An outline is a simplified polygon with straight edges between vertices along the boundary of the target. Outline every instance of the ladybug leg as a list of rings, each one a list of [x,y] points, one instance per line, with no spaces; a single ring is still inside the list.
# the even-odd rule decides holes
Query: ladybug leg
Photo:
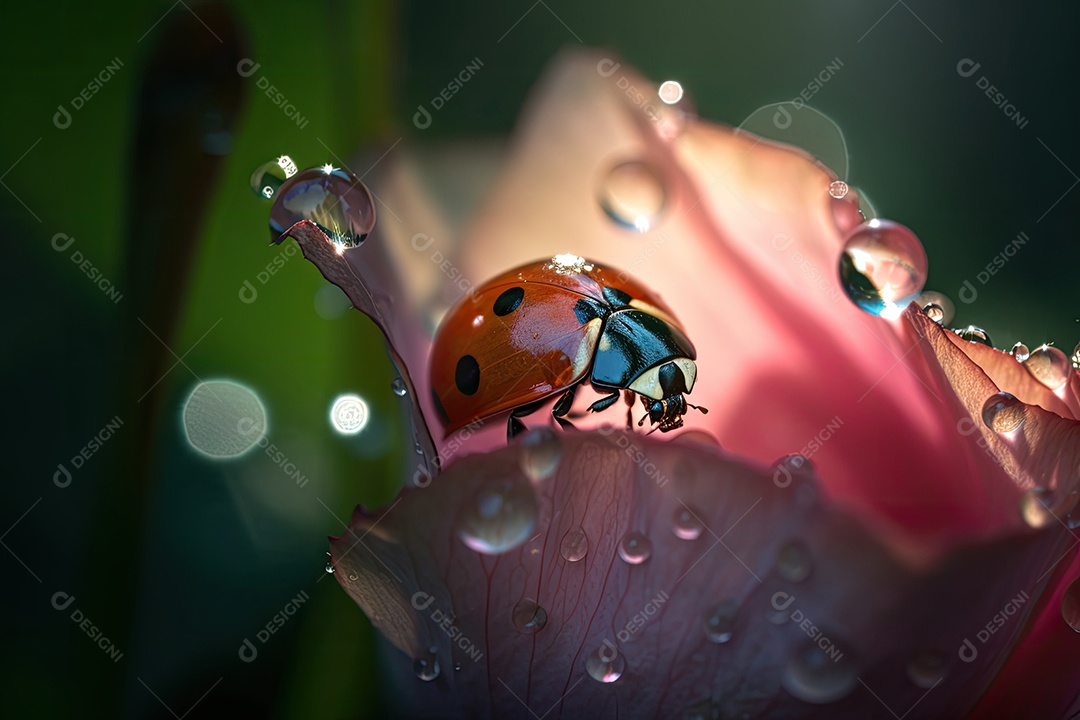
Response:
[[[627,423],[626,427],[628,431],[633,429],[633,419],[632,414],[636,392],[629,390],[624,390],[624,399],[627,406]]]
[[[593,403],[588,409],[592,412],[599,412],[605,410],[618,401],[621,395],[621,391],[617,390]]]
[[[544,403],[541,401],[518,407],[512,410],[509,415],[507,427],[507,436],[508,442],[514,439],[517,435],[526,430],[526,426],[521,422],[520,418],[528,415],[538,410]]]
[[[559,399],[555,404],[552,410],[552,416],[563,430],[576,430],[577,428],[565,417],[570,411],[574,402],[577,388],[576,384],[567,390]]]

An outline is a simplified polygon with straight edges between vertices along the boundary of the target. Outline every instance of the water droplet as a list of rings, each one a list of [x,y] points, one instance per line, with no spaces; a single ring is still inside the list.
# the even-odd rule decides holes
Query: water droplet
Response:
[[[1029,357],[1023,364],[1032,376],[1051,390],[1057,390],[1067,383],[1072,370],[1070,361],[1063,351],[1056,347],[1044,344],[1031,352]]]
[[[562,448],[560,439],[551,428],[538,428],[527,432],[520,438],[521,453],[519,460],[520,467],[525,475],[535,482],[547,479],[555,473],[562,457]]]
[[[652,549],[652,544],[648,537],[641,533],[636,532],[632,532],[623,536],[618,549],[619,554],[622,559],[629,564],[636,565],[643,563],[651,557]]]
[[[426,682],[430,682],[438,677],[440,673],[440,669],[435,648],[431,648],[428,652],[415,660],[413,666],[414,672],[419,679]]]
[[[619,679],[625,670],[625,661],[621,653],[609,643],[605,643],[589,655],[586,661],[586,670],[591,677],[601,683],[612,683]]]
[[[953,332],[963,339],[971,342],[975,342],[989,347],[993,347],[992,341],[986,330],[977,326],[970,325],[965,328],[959,329],[954,329]]]
[[[733,599],[726,599],[705,613],[703,620],[703,628],[706,636],[710,642],[720,644],[728,642],[733,634],[735,616],[738,609],[738,602]]]
[[[672,80],[666,80],[659,87],[658,94],[660,98],[665,104],[672,105],[678,103],[683,97],[684,92],[683,88],[679,82]]]
[[[1052,493],[1048,489],[1037,486],[1024,491],[1020,499],[1020,511],[1023,519],[1031,528],[1042,528],[1055,520],[1050,508],[1052,504]]]
[[[812,558],[809,550],[803,542],[797,540],[793,540],[784,543],[777,552],[776,569],[779,575],[786,580],[793,583],[799,583],[808,578],[812,570]]]
[[[271,241],[277,242],[280,236],[297,222],[309,220],[317,224],[330,239],[344,247],[359,245],[373,229],[376,219],[375,206],[367,187],[348,171],[327,166],[305,170],[293,176],[280,187],[270,214]]]
[[[924,291],[916,298],[915,302],[931,320],[940,325],[950,324],[955,316],[955,304],[945,295],[936,291]]]
[[[941,681],[947,669],[948,659],[947,655],[939,650],[933,649],[924,649],[915,653],[910,659],[906,669],[908,677],[912,683],[921,688],[928,689],[933,687]]]
[[[458,521],[457,535],[467,546],[478,552],[488,554],[499,554],[510,550],[526,541],[535,529],[538,514],[537,499],[530,483],[524,477],[511,480],[491,481],[465,503]]]
[[[685,540],[695,540],[701,535],[705,527],[703,521],[700,519],[701,515],[700,509],[688,507],[681,504],[675,509],[673,529],[676,536]]]
[[[265,199],[272,199],[286,180],[298,172],[298,168],[289,156],[283,155],[275,160],[265,163],[257,168],[251,175],[250,184],[252,191],[257,195]]]
[[[1022,426],[1026,418],[1026,412],[1024,404],[1012,395],[1006,392],[1000,392],[988,397],[982,409],[982,418],[986,426],[996,432],[1003,433],[1011,432]]]
[[[516,629],[521,633],[530,635],[538,632],[543,629],[547,621],[547,612],[533,600],[525,599],[516,604],[512,612],[512,621]]]
[[[782,686],[793,696],[805,702],[817,704],[824,704],[839,700],[850,694],[857,684],[857,665],[848,651],[832,646],[828,652],[813,641],[804,641],[789,659],[782,678]]]
[[[829,194],[836,199],[843,199],[848,194],[849,188],[848,184],[842,180],[836,180],[829,184]]]
[[[601,183],[599,191],[599,203],[606,214],[617,223],[629,229],[645,232],[654,226],[667,201],[667,193],[663,181],[651,165],[643,161],[634,160],[620,163],[607,172]]]
[[[801,506],[808,507],[814,504],[817,498],[817,490],[812,478],[816,472],[816,467],[810,459],[800,454],[790,454],[779,458],[771,465],[773,483],[780,488],[786,488],[795,483],[796,499]]]
[[[455,672],[459,672],[461,671],[463,666],[460,662],[456,662],[453,664],[453,668]]]
[[[875,219],[857,226],[847,240],[840,258],[839,269],[841,284],[849,299],[866,312],[883,317],[898,317],[903,308],[920,294],[927,277],[927,258],[921,243],[909,229],[897,223],[886,220]]]
[[[324,569],[326,573],[330,574],[334,574],[336,571],[336,569],[332,563],[328,562]]]
[[[1075,631],[1080,633],[1080,577],[1070,584],[1063,595],[1061,605],[1061,610],[1063,618],[1067,625]]]
[[[392,381],[391,388],[393,393],[398,397],[405,397],[408,392],[406,383],[403,378],[397,377]]]
[[[1030,357],[1030,349],[1022,342],[1017,342],[1012,347],[1009,352],[1018,362],[1023,363]]]
[[[564,535],[561,541],[560,551],[563,558],[570,562],[577,562],[583,559],[586,555],[588,551],[588,539],[584,530],[579,526],[571,529]]]

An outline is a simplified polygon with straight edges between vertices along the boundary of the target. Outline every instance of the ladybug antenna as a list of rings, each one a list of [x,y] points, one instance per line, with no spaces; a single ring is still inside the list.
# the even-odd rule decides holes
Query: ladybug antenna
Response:
[[[643,424],[648,417],[650,416],[646,412],[638,422],[637,424],[640,428]]]
[[[687,406],[697,410],[703,414],[708,414],[708,409],[704,407],[695,405],[687,402]]]

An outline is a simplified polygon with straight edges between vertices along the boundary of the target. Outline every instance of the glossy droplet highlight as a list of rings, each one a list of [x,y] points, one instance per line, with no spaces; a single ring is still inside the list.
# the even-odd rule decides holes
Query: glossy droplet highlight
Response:
[[[1063,351],[1053,346],[1044,344],[1032,351],[1023,365],[1034,378],[1051,390],[1057,390],[1066,384],[1072,371],[1071,363]]]
[[[819,641],[827,647],[822,647],[813,641],[804,641],[791,656],[785,668],[781,682],[785,690],[798,699],[808,703],[819,704],[834,702],[847,696],[856,687],[858,667],[848,650],[840,648],[827,639],[828,635],[823,635]]]
[[[625,671],[625,661],[621,653],[609,643],[605,643],[587,657],[586,662],[586,672],[595,680],[602,683],[611,683],[617,681]]]
[[[1078,343],[1074,349],[1072,354],[1070,358],[1073,368],[1080,370],[1080,343]]]
[[[533,600],[526,599],[517,603],[513,609],[511,618],[514,626],[518,631],[524,634],[534,634],[543,629],[547,621],[547,612]]]
[[[340,248],[355,246],[361,243],[374,228],[376,217],[374,202],[366,186],[348,171],[327,166],[302,171],[287,180],[278,191],[270,215],[270,229],[272,242],[278,242],[281,235],[299,221],[308,220],[314,222]]]
[[[609,218],[625,228],[642,232],[650,230],[656,223],[667,201],[667,193],[665,185],[657,171],[647,162],[634,160],[620,163],[607,172],[600,183],[599,194],[599,204]]]
[[[652,544],[648,537],[641,533],[635,532],[624,535],[619,545],[618,552],[620,557],[629,564],[636,565],[643,563],[651,557],[652,549]]]
[[[539,428],[525,433],[520,440],[521,452],[519,463],[524,474],[536,483],[552,476],[557,470],[562,457],[562,446],[559,438],[551,428]]]
[[[1044,487],[1035,487],[1024,491],[1020,499],[1020,508],[1021,516],[1027,525],[1033,528],[1042,528],[1055,521],[1055,517],[1051,511],[1052,502],[1052,493]]]
[[[431,648],[428,652],[414,660],[413,668],[414,672],[419,679],[423,681],[428,682],[435,680],[440,674],[440,668],[435,648]]]
[[[250,185],[253,192],[260,197],[268,200],[273,199],[283,184],[287,180],[298,172],[298,168],[289,156],[283,155],[273,161],[265,163],[257,168],[252,174],[250,180]]]
[[[708,640],[713,643],[720,644],[726,643],[732,638],[738,605],[737,601],[733,599],[728,599],[721,602],[706,612],[703,619],[703,629]]]
[[[875,219],[857,226],[846,241],[840,257],[839,272],[841,285],[847,295],[858,307],[871,314],[888,318],[898,317],[903,308],[920,294],[926,280],[928,268],[926,254],[918,238],[907,228],[897,223],[886,220]]]
[[[405,397],[408,393],[407,386],[403,378],[397,377],[391,382],[391,391],[398,397]]]
[[[989,397],[984,404],[982,411],[982,418],[985,425],[996,432],[1005,433],[1014,431],[1023,425],[1026,418],[1026,410],[1024,404],[1012,395],[1005,392],[999,392]]]
[[[961,338],[970,342],[975,342],[989,347],[993,347],[993,343],[987,331],[980,327],[972,325],[970,325],[965,328],[959,329],[955,329],[952,331]]]
[[[1074,631],[1080,633],[1080,577],[1071,583],[1066,590],[1062,598],[1061,607],[1062,616],[1066,624]]]
[[[777,552],[776,567],[777,573],[786,580],[793,583],[798,583],[807,579],[811,573],[813,564],[810,552],[803,542],[796,540],[785,542]]]
[[[336,569],[332,563],[328,562],[325,566],[324,570],[328,574],[334,574],[336,571]]]
[[[466,501],[458,520],[457,536],[471,549],[484,554],[500,554],[516,547],[532,536],[536,526],[538,513],[536,496],[529,482],[523,478],[516,478],[491,482]]]
[[[1010,353],[1018,362],[1023,363],[1030,357],[1030,349],[1022,342],[1016,342],[1010,350]]]
[[[835,180],[829,184],[829,195],[836,199],[842,199],[849,193],[849,187],[847,183],[842,180]]]
[[[694,540],[700,537],[705,527],[704,523],[701,519],[701,513],[700,509],[688,507],[680,504],[676,509],[674,515],[673,530],[676,536],[685,540]]]
[[[562,538],[560,546],[560,552],[563,558],[569,562],[577,562],[583,559],[587,555],[588,549],[588,539],[584,530],[580,527],[574,527],[568,531]]]

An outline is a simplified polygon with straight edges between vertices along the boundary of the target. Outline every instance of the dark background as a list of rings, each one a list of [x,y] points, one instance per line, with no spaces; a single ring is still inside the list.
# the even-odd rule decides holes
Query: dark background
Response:
[[[378,507],[397,491],[400,441],[389,365],[374,327],[356,312],[326,320],[314,307],[323,280],[297,255],[246,305],[236,295],[276,254],[266,247],[267,208],[247,187],[252,169],[285,151],[305,167],[402,139],[399,148],[506,134],[543,66],[562,48],[580,44],[610,49],[651,79],[679,78],[706,119],[735,125],[763,104],[792,99],[835,57],[844,65],[810,102],[844,128],[850,160],[849,181],[868,192],[880,215],[913,227],[928,249],[929,287],[953,297],[966,279],[979,289],[977,302],[959,306],[956,323],[983,325],[999,347],[1052,341],[1069,352],[1080,337],[1077,282],[1080,149],[1076,133],[1077,7],[1071,3],[896,2],[578,3],[563,0],[447,3],[239,2],[230,4],[238,46],[222,9],[165,0],[132,7],[117,4],[25,3],[4,10],[5,41],[0,48],[6,105],[0,144],[0,205],[7,261],[3,286],[6,476],[2,486],[0,569],[5,607],[0,692],[5,716],[207,716],[226,710],[280,717],[386,717],[394,712],[378,673],[373,631],[361,612],[323,571],[327,543],[357,502]],[[301,488],[258,451],[231,462],[209,462],[187,448],[178,418],[196,379],[234,378],[256,390],[269,411],[270,437],[311,482]],[[367,397],[375,422],[352,439],[333,434],[326,419],[327,406],[342,391]],[[484,66],[422,132],[412,125],[412,115],[476,57]],[[113,417],[125,424],[61,489],[52,475]],[[302,591],[311,599],[245,664],[237,649]],[[52,117],[116,57],[124,66],[59,130]],[[72,250],[81,251],[125,296],[115,305],[70,261]],[[273,82],[309,122],[301,129],[254,86],[261,75]],[[1020,130],[975,85],[984,74],[1030,122]],[[115,664],[70,619],[80,609],[124,654]],[[1021,231],[1031,239],[983,286],[976,276]],[[235,53],[261,63],[251,79],[235,74]],[[49,246],[57,232],[77,238],[65,253]],[[957,75],[962,57],[982,63],[972,78]],[[76,597],[66,612],[50,605],[57,591]]]

